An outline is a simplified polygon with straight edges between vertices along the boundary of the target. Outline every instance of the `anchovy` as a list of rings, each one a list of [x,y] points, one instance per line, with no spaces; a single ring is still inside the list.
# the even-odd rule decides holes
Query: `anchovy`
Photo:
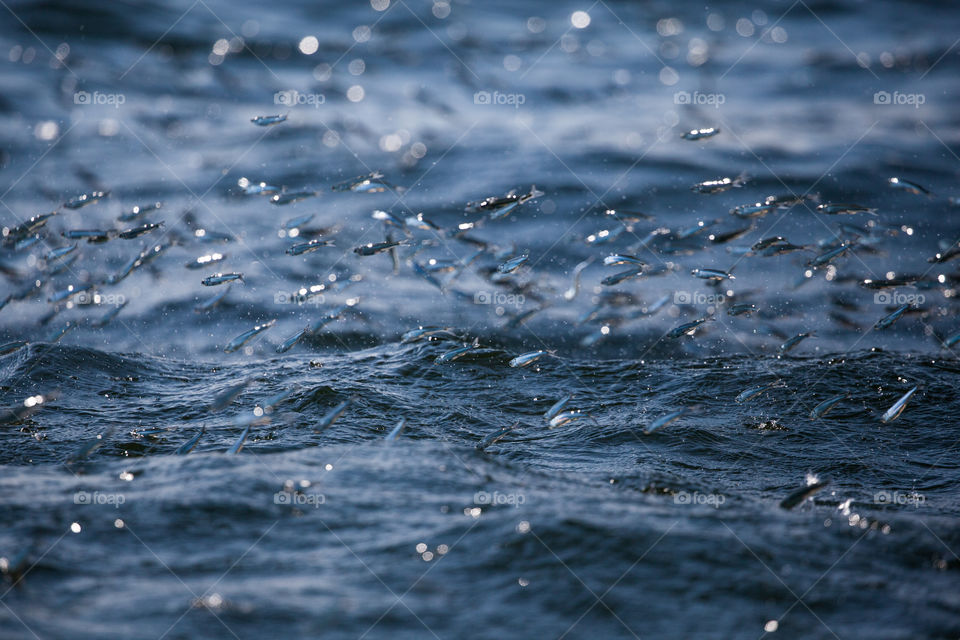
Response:
[[[380,171],[375,171],[368,174],[356,177],[336,184],[331,187],[331,191],[340,192],[350,191],[364,193],[380,193],[390,189],[397,188],[383,180],[384,176]]]
[[[457,348],[444,353],[434,359],[435,364],[446,364],[454,361],[462,357],[472,351],[479,348],[479,344],[475,341],[473,344]]]
[[[305,215],[290,219],[284,222],[281,227],[284,230],[289,230],[296,229],[309,223],[315,216],[315,214],[305,214]]]
[[[601,280],[601,284],[605,286],[613,286],[619,284],[624,281],[642,275],[643,269],[639,267],[623,271],[613,275],[605,277]]]
[[[30,343],[23,341],[16,341],[0,345],[0,356],[7,355],[16,351],[23,347],[27,346]]]
[[[83,285],[70,285],[65,289],[55,292],[48,297],[48,302],[55,303],[59,302],[77,294],[89,291],[95,287],[94,283],[90,283]]]
[[[394,214],[381,210],[374,210],[370,216],[374,219],[382,222],[387,226],[393,226],[406,231],[406,223]]]
[[[156,245],[141,252],[138,266],[142,266],[148,264],[156,259],[170,248],[171,244],[165,244],[163,245]]]
[[[567,395],[562,398],[552,405],[544,415],[544,419],[548,421],[552,419],[563,411],[573,398],[573,395]]]
[[[114,429],[111,428],[85,442],[66,458],[68,462],[76,462],[86,458],[103,445],[109,437],[113,435]]]
[[[654,221],[654,216],[638,211],[623,211],[612,209],[606,209],[604,213],[617,219],[621,224],[636,223],[643,221]]]
[[[300,341],[304,336],[308,334],[308,328],[304,328],[299,331],[276,347],[276,353],[284,353],[288,351]]]
[[[848,203],[825,203],[817,206],[815,210],[819,213],[834,215],[849,215],[861,213],[876,214],[876,209],[856,204]]]
[[[228,285],[226,288],[194,307],[195,312],[200,313],[212,310],[215,307],[224,299],[231,289],[232,285]]]
[[[136,238],[160,228],[164,225],[164,221],[157,223],[148,223],[123,231],[118,234],[118,237],[122,239],[132,239]]]
[[[422,230],[438,232],[442,229],[433,222],[425,217],[422,212],[413,216],[407,217],[405,221],[404,221],[407,226]]]
[[[659,418],[652,423],[644,430],[644,434],[648,435],[672,423],[687,414],[699,409],[699,405],[692,406],[688,406],[667,414]]]
[[[707,221],[701,221],[694,225],[680,231],[676,234],[676,238],[682,240],[688,239],[698,234],[719,223],[719,220]]]
[[[945,348],[951,348],[957,344],[960,340],[960,331],[948,337],[944,340],[943,344]]]
[[[707,194],[711,194],[723,192],[733,188],[740,188],[749,181],[746,175],[742,174],[734,178],[726,177],[719,179],[705,181],[692,186],[691,190],[698,193]]]
[[[122,214],[117,219],[122,222],[130,222],[150,212],[158,210],[163,206],[160,201],[154,203],[141,206],[134,206],[129,212]]]
[[[52,250],[46,254],[45,259],[48,263],[59,259],[67,255],[76,250],[78,246],[77,244],[67,246],[58,248]]]
[[[781,388],[786,385],[780,381],[775,383],[757,386],[746,390],[739,394],[736,398],[736,402],[741,403],[752,399],[764,393],[765,392],[775,388]]]
[[[924,195],[928,197],[934,197],[934,194],[925,188],[916,183],[897,177],[892,177],[888,179],[888,183],[891,187],[906,191],[916,195]]]
[[[696,277],[702,279],[716,281],[727,279],[732,280],[736,278],[730,273],[717,269],[705,268],[692,269],[691,274]]]
[[[860,285],[865,288],[873,290],[878,290],[888,288],[894,288],[914,285],[917,281],[917,279],[913,277],[903,277],[899,278],[893,278],[885,280],[877,280],[867,279],[860,282]]]
[[[740,237],[750,232],[754,229],[753,224],[721,233],[714,233],[709,235],[708,238],[713,244],[724,244]]]
[[[580,286],[580,278],[583,270],[593,262],[594,259],[591,255],[591,257],[579,263],[574,267],[573,274],[573,281],[570,288],[563,293],[564,300],[571,301],[578,295]]]
[[[635,256],[623,254],[615,254],[604,257],[603,264],[606,266],[618,266],[628,264],[641,267],[646,266],[644,262]]]
[[[353,252],[361,256],[371,256],[388,250],[394,247],[407,245],[406,241],[385,241],[387,242],[371,243],[354,248]]]
[[[738,303],[733,305],[728,309],[727,313],[731,316],[748,315],[757,310],[757,306],[752,303]]]
[[[284,251],[287,255],[296,256],[302,255],[320,249],[320,248],[334,246],[333,240],[314,239],[307,242],[293,245]]]
[[[209,412],[217,412],[223,410],[235,400],[250,384],[252,380],[248,379],[231,386],[214,396],[207,408]]]
[[[783,255],[797,251],[807,250],[805,246],[794,245],[789,243],[778,243],[768,247],[761,252],[761,255],[765,257],[771,257],[779,255]]]
[[[879,330],[886,329],[896,322],[911,306],[910,304],[903,304],[895,310],[875,323],[874,329]]]
[[[919,386],[915,386],[907,392],[892,406],[885,412],[880,420],[884,423],[890,422],[897,419],[901,415],[912,395],[918,390]]]
[[[317,195],[317,193],[313,191],[300,191],[298,192],[284,192],[276,194],[270,197],[270,202],[275,205],[284,205],[297,202]]]
[[[278,115],[259,116],[251,118],[251,122],[258,126],[262,126],[262,127],[279,124],[287,120],[287,115],[283,115],[277,114]]]
[[[125,299],[123,302],[117,305],[101,317],[95,321],[91,322],[91,326],[98,328],[104,327],[110,323],[129,302]]]
[[[708,317],[704,317],[693,321],[682,324],[668,332],[667,337],[674,338],[678,338],[684,335],[692,335],[697,328],[712,318]]]
[[[789,510],[799,505],[816,493],[830,484],[829,479],[821,482],[814,482],[803,487],[795,491],[790,494],[780,502],[780,507]]]
[[[933,257],[926,260],[930,263],[943,263],[960,256],[960,246],[954,245],[942,253],[938,253]]]
[[[406,418],[401,418],[400,420],[393,428],[385,437],[384,440],[388,442],[396,441],[405,427],[407,422]]]
[[[585,239],[586,244],[591,245],[599,245],[608,243],[615,239],[625,231],[625,227],[622,226],[611,229],[605,229],[595,233],[588,235]]]
[[[720,129],[717,127],[711,127],[707,128],[695,129],[683,133],[681,137],[686,140],[694,141],[712,137],[720,133]]]
[[[838,247],[825,252],[810,260],[806,265],[813,267],[818,267],[828,264],[851,248],[850,245],[843,244]]]
[[[506,274],[514,272],[529,260],[529,254],[524,254],[512,258],[501,264],[497,268],[498,272]]]
[[[314,431],[319,433],[327,429],[340,417],[353,402],[355,398],[354,396],[343,401],[328,411],[320,420],[318,424],[313,427]]]
[[[475,213],[480,212],[485,213],[489,212],[489,216],[491,220],[499,219],[508,215],[515,209],[526,202],[544,195],[544,192],[537,190],[534,185],[529,192],[521,195],[517,195],[514,189],[502,197],[492,196],[480,201],[467,203],[466,209],[468,212]]]
[[[229,454],[239,454],[243,447],[250,430],[250,426],[246,426],[240,436],[234,444],[230,448],[227,452]]]
[[[810,413],[810,418],[813,420],[819,419],[825,416],[837,404],[848,397],[848,394],[839,394],[824,401],[817,405]]]
[[[442,335],[452,336],[452,328],[436,326],[421,326],[417,328],[406,332],[401,336],[401,344],[411,343],[437,335]]]
[[[549,420],[549,428],[555,428],[569,423],[582,418],[588,416],[583,410],[570,410],[559,413]]]
[[[787,195],[775,195],[766,197],[763,203],[769,206],[774,206],[778,208],[787,208],[803,204],[808,200],[808,196],[802,195],[798,196],[793,194]]]
[[[30,247],[40,242],[43,238],[42,234],[38,234],[31,236],[29,236],[16,242],[14,246],[14,251],[21,251]]]
[[[234,281],[239,281],[244,282],[242,273],[232,272],[234,273],[218,273],[205,278],[200,282],[205,286],[215,286]]]
[[[187,455],[194,449],[205,432],[205,427],[202,427],[198,433],[178,447],[175,451],[175,455]]]
[[[26,221],[11,229],[4,229],[7,233],[3,234],[7,237],[16,239],[21,238],[31,233],[44,226],[50,219],[58,214],[58,212],[50,212],[52,213],[40,214],[33,216]]]
[[[519,355],[509,361],[509,366],[516,368],[522,368],[534,363],[546,355],[553,355],[553,353],[545,350],[538,350]]]
[[[513,431],[520,423],[518,422],[510,426],[502,427],[484,437],[476,446],[476,449],[481,451],[494,444]]]
[[[65,231],[61,235],[68,239],[85,239],[90,243],[101,243],[109,240],[114,232],[110,231],[77,229]]]
[[[729,214],[743,218],[751,218],[764,216],[778,208],[776,204],[771,204],[758,202],[750,205],[741,205],[730,209]]]
[[[779,351],[784,354],[787,353],[797,346],[803,340],[814,335],[814,332],[804,332],[796,335],[783,342],[779,347]]]
[[[230,341],[224,349],[224,352],[229,353],[236,351],[243,346],[250,340],[259,334],[273,326],[277,321],[274,319],[259,325],[241,334]]]
[[[220,262],[226,258],[226,254],[218,253],[212,253],[210,254],[206,254],[186,263],[186,268],[193,270],[201,269],[213,264]]]
[[[420,264],[414,261],[413,260],[412,265],[414,273],[419,276],[442,292],[445,290],[444,285],[438,280]]]
[[[106,197],[111,193],[108,191],[96,191],[80,195],[75,197],[62,205],[69,209],[77,209],[97,202],[101,199]]]

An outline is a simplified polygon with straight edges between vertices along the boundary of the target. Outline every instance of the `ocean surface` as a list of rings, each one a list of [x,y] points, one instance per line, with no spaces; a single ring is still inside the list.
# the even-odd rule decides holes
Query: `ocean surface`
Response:
[[[95,3],[7,0],[0,9],[0,628],[5,638],[957,638],[960,634],[960,390],[957,242],[960,237],[960,7],[938,2],[553,2],[377,0],[343,3],[188,0]],[[231,283],[201,282],[219,273],[243,275]]]

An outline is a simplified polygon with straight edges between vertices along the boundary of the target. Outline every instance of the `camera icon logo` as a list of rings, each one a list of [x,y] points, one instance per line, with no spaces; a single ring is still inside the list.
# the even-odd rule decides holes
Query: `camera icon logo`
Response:
[[[886,91],[879,91],[874,94],[874,103],[880,105],[887,105],[891,104],[891,94]]]
[[[91,493],[84,491],[79,491],[74,494],[74,504],[81,505],[86,505],[91,504]]]
[[[886,491],[876,493],[874,499],[875,503],[880,504],[887,504],[892,502],[892,497],[890,492]]]
[[[274,494],[274,503],[280,505],[284,505],[291,504],[292,500],[291,494],[285,491],[279,491]]]
[[[275,104],[289,106],[293,106],[297,101],[297,92],[293,90],[277,91],[274,96],[274,100]]]
[[[689,304],[693,301],[690,292],[683,291],[679,291],[674,294],[674,304],[681,305]]]
[[[482,305],[488,305],[492,302],[491,297],[492,299],[491,293],[486,291],[480,291],[474,294],[474,303]]]
[[[479,91],[474,94],[474,103],[478,105],[490,105],[492,101],[490,92],[486,91]]]
[[[692,103],[691,94],[687,91],[679,91],[674,94],[674,100],[675,104],[682,105],[687,105]]]
[[[892,295],[886,291],[881,291],[874,294],[874,303],[880,305],[888,305],[892,303],[893,299]]]
[[[91,96],[89,92],[83,91],[79,91],[74,93],[74,103],[80,105],[87,105],[91,104]]]
[[[287,304],[291,301],[289,295],[285,292],[279,291],[275,293],[274,300],[275,304],[281,305],[283,304]]]

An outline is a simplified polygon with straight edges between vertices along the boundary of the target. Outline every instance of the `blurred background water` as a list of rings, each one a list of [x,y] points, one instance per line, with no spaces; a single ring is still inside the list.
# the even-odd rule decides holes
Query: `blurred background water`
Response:
[[[956,637],[960,631],[958,500],[957,360],[943,342],[958,332],[954,263],[927,261],[957,243],[958,89],[960,10],[937,2],[549,2],[376,0],[352,3],[6,2],[0,13],[0,225],[3,229],[0,331],[4,342],[30,342],[0,358],[3,407],[48,394],[39,412],[1,418],[0,636],[7,637],[611,637]],[[122,230],[149,221],[165,226],[138,238],[79,244],[63,268],[46,254],[73,242],[60,234],[75,229]],[[465,204],[534,186],[544,194],[457,237],[456,228],[482,219]],[[649,265],[644,276],[606,287],[604,255],[632,252]],[[243,179],[316,195],[285,206],[241,192]],[[804,204],[745,220],[728,211],[776,195],[809,198]],[[9,232],[34,215],[58,210],[33,245],[17,247]],[[330,186],[378,170],[392,187],[377,193],[332,191]],[[211,311],[193,309],[223,289],[199,282],[219,271],[245,275]],[[777,506],[813,474],[831,484],[793,511]],[[776,234],[805,249],[779,256],[748,255],[752,244]],[[542,414],[571,393],[580,418],[550,430]],[[400,335],[419,325],[449,326],[457,338],[401,344]],[[388,227],[370,215],[376,209],[405,219],[421,213],[441,230]],[[352,248],[384,239],[403,239],[396,272],[389,253],[359,257]],[[747,184],[714,195],[692,192],[694,183],[744,175]],[[846,201],[876,209],[876,215],[830,216],[815,206]],[[283,355],[275,347],[329,313],[336,317]],[[223,353],[231,338],[272,319],[277,324],[233,353]],[[920,388],[898,420],[882,424],[879,416],[914,385]],[[698,267],[730,270],[736,277],[712,287],[689,273]],[[808,261],[842,241],[853,247],[827,267],[812,269]],[[448,366],[435,357],[478,337],[481,348]],[[297,257],[284,250],[308,238],[332,238],[334,245]],[[511,368],[509,358],[532,349],[557,350],[528,368]],[[531,259],[512,277],[492,275],[506,257],[526,253]],[[158,255],[113,285],[107,279],[154,246]],[[224,408],[207,410],[215,395],[244,380],[250,383]],[[822,420],[808,416],[815,405],[841,392],[850,395]],[[643,429],[682,406],[696,410],[649,436]],[[713,315],[692,337],[668,338],[674,326]],[[313,433],[327,410],[354,399],[332,428]],[[62,204],[94,190],[111,192],[99,202],[72,210]],[[889,329],[871,328],[904,301],[915,305]],[[894,176],[923,185],[931,197],[890,188]],[[155,201],[163,208],[126,223],[119,215]],[[801,331],[815,334],[785,356],[777,347]],[[620,224],[606,210],[645,212],[651,218]],[[688,142],[681,132],[718,126],[715,137]],[[857,282],[898,278],[905,286],[870,290]],[[443,291],[415,273],[414,264],[436,269]],[[184,264],[215,252],[226,258],[192,271]],[[765,383],[781,385],[741,403],[739,393]],[[278,126],[257,127],[251,117],[287,114]],[[506,437],[479,451],[484,436],[513,425]],[[224,455],[252,421],[242,453]],[[402,417],[407,427],[393,444],[383,438]],[[286,390],[290,396],[263,416],[266,400]],[[758,306],[749,316],[726,313],[742,301]],[[50,303],[69,286],[91,291]],[[190,455],[172,454],[203,430]],[[575,265],[592,258],[572,293]],[[97,321],[122,302],[126,305],[103,327]]]

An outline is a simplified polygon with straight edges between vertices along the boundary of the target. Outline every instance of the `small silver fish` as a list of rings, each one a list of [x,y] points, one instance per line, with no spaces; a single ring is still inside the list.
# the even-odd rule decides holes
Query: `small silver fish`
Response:
[[[832,397],[820,403],[810,411],[810,418],[813,420],[819,419],[825,416],[837,404],[848,397],[848,394],[844,393]]]
[[[276,322],[275,318],[265,323],[258,325],[251,329],[241,334],[230,341],[224,349],[224,352],[229,353],[233,352],[243,347],[246,343],[259,334],[272,327]]]
[[[109,195],[110,191],[96,191],[80,195],[75,197],[63,204],[63,206],[69,209],[77,209],[95,203]]]
[[[514,189],[501,197],[492,196],[480,201],[468,203],[466,209],[469,212],[479,212],[488,213],[491,220],[499,219],[508,215],[518,207],[526,202],[537,198],[546,194],[532,185],[530,192],[518,196]]]
[[[45,259],[48,263],[59,259],[71,253],[77,249],[78,245],[76,243],[68,246],[58,248],[52,250],[46,254]]]
[[[385,437],[384,440],[388,442],[392,442],[397,440],[405,427],[407,422],[406,418],[401,418],[400,420],[391,430]]]
[[[756,202],[758,203],[741,205],[730,209],[729,213],[734,216],[744,218],[752,218],[764,216],[778,208],[775,204],[771,204]]]
[[[298,202],[317,195],[317,193],[313,191],[300,191],[298,192],[284,192],[276,194],[270,197],[270,202],[275,205],[284,205]]]
[[[518,422],[510,426],[502,427],[484,437],[476,446],[476,449],[482,451],[499,441],[514,430],[519,424]]]
[[[383,180],[384,176],[380,171],[375,171],[368,174],[356,177],[336,184],[331,187],[331,191],[340,192],[351,191],[361,193],[381,193],[389,189],[398,190],[400,189]]]
[[[449,327],[431,326],[419,326],[418,328],[405,332],[401,338],[401,344],[406,344],[429,338],[436,335],[440,335],[453,336],[453,329]]]
[[[840,246],[825,252],[811,259],[807,264],[812,267],[818,267],[828,264],[838,257],[842,255],[850,249],[850,245],[842,244]]]
[[[698,193],[707,194],[711,194],[723,192],[733,188],[737,188],[741,187],[748,182],[749,179],[744,173],[734,178],[725,177],[718,179],[705,181],[692,186],[691,190]]]
[[[222,261],[227,257],[226,254],[218,253],[209,253],[201,256],[185,264],[186,268],[193,270],[197,270]]]
[[[77,294],[89,291],[95,287],[94,283],[90,283],[83,285],[70,285],[64,289],[53,293],[48,298],[48,302],[55,303],[59,302]]]
[[[618,266],[626,264],[629,264],[640,267],[648,266],[644,262],[635,256],[623,254],[614,254],[605,257],[603,261],[604,266]]]
[[[83,229],[75,229],[63,232],[61,235],[68,239],[85,239],[90,243],[102,243],[108,241],[112,236],[114,232],[110,231]]]
[[[611,229],[605,229],[589,235],[585,238],[585,243],[589,245],[599,245],[611,242],[625,232],[625,227],[622,226]]]
[[[230,448],[227,453],[232,455],[239,454],[242,449],[247,438],[251,427],[248,424],[244,429],[240,436],[234,444]]]
[[[804,332],[796,335],[783,342],[779,347],[779,352],[786,354],[796,347],[800,342],[809,337],[814,336],[814,332]]]
[[[564,292],[563,296],[566,301],[572,301],[578,295],[580,287],[580,280],[583,270],[593,262],[594,259],[591,255],[591,257],[577,264],[574,268],[572,276],[574,277],[570,288]]]
[[[324,247],[329,247],[334,246],[334,242],[331,240],[326,240],[317,238],[307,242],[295,244],[285,250],[286,255],[297,256],[312,252]]]
[[[549,428],[555,428],[588,416],[588,414],[581,410],[570,410],[566,411],[562,411],[549,420]]]
[[[897,177],[892,177],[888,179],[888,183],[891,187],[902,190],[917,195],[922,195],[933,198],[934,194],[927,189],[916,183]]]
[[[175,451],[175,455],[187,455],[194,449],[205,432],[205,427],[202,427],[198,433],[178,447]]]
[[[117,219],[122,222],[130,222],[150,212],[158,210],[163,206],[160,201],[150,204],[134,206],[130,211],[122,214]]]
[[[404,241],[385,241],[387,242],[371,243],[354,248],[353,252],[361,256],[369,256],[377,254],[398,246],[405,246],[409,244]]]
[[[236,281],[244,282],[242,273],[232,272],[234,273],[218,273],[205,278],[200,282],[205,286],[217,286],[226,283]]]
[[[705,128],[695,129],[684,132],[681,136],[683,139],[693,141],[709,138],[714,136],[720,133],[720,129],[717,127],[709,127]]]
[[[30,343],[23,341],[16,341],[0,345],[0,356],[7,355],[16,351],[23,347],[27,346]]]
[[[536,362],[546,355],[553,355],[553,352],[544,350],[538,350],[519,355],[508,362],[509,366],[516,368],[526,367]]]
[[[315,216],[315,214],[305,214],[305,215],[286,220],[280,227],[284,230],[289,230],[296,229],[309,223]]]
[[[235,400],[252,382],[249,378],[229,387],[223,391],[214,396],[207,408],[208,412],[217,412],[223,410]]]
[[[319,433],[330,427],[346,410],[354,401],[356,397],[351,397],[335,406],[327,412],[313,428],[314,431]]]
[[[162,221],[158,223],[148,223],[123,231],[118,234],[118,237],[122,239],[133,239],[160,228],[165,224]]]
[[[639,267],[635,267],[606,277],[601,280],[601,284],[605,286],[614,286],[626,280],[637,277],[643,274],[643,269]]]
[[[4,228],[3,236],[11,238],[21,238],[31,233],[44,226],[50,219],[58,214],[58,212],[50,212],[52,213],[40,214],[33,216],[26,221],[11,229]]]
[[[667,337],[674,338],[678,338],[684,335],[692,335],[697,328],[712,318],[708,316],[689,322],[682,324],[668,332]]]
[[[691,274],[696,277],[702,279],[716,281],[720,281],[726,279],[734,280],[736,278],[732,274],[718,269],[706,268],[692,269]]]
[[[479,348],[479,344],[476,340],[473,344],[457,348],[444,353],[434,359],[435,364],[446,364],[454,361],[462,357],[468,353]]]
[[[251,118],[251,122],[256,125],[264,127],[278,124],[287,120],[287,115],[275,114],[277,115],[261,116]]]
[[[524,254],[512,258],[501,264],[497,268],[498,272],[505,274],[514,272],[529,260],[529,254]]]
[[[194,307],[194,311],[198,313],[202,313],[213,309],[224,299],[231,289],[232,285],[228,285],[226,288]]]
[[[276,353],[284,353],[288,351],[300,341],[304,336],[308,334],[308,328],[304,328],[296,333],[276,347]]]
[[[874,329],[879,330],[886,329],[896,322],[901,317],[902,317],[911,306],[910,304],[903,304],[895,310],[875,323]]]
[[[758,309],[754,303],[737,303],[730,307],[727,312],[729,316],[749,315]]]
[[[910,399],[918,389],[918,386],[914,386],[900,398],[885,412],[881,418],[882,423],[887,423],[897,419],[905,409]]]
[[[659,418],[650,424],[644,431],[644,435],[649,435],[662,428],[674,422],[685,415],[700,409],[700,405],[694,405],[692,406],[685,407],[667,414]]]
[[[856,204],[848,203],[825,203],[819,205],[815,208],[816,212],[824,214],[835,215],[850,215],[864,213],[876,215],[875,209]]]
[[[91,326],[95,328],[101,328],[107,326],[123,309],[129,302],[125,299],[123,302],[117,305],[97,320],[91,322]]]
[[[245,177],[241,177],[238,181],[238,185],[243,191],[244,195],[272,195],[280,192],[281,188],[268,184],[265,182],[254,183]]]
[[[784,509],[789,510],[797,506],[805,501],[816,493],[830,484],[829,479],[821,482],[814,481],[799,489],[793,492],[781,501],[780,507]]]
[[[775,383],[762,385],[745,390],[736,397],[736,402],[741,403],[752,399],[766,392],[775,388],[782,388],[786,385],[780,381]]]

